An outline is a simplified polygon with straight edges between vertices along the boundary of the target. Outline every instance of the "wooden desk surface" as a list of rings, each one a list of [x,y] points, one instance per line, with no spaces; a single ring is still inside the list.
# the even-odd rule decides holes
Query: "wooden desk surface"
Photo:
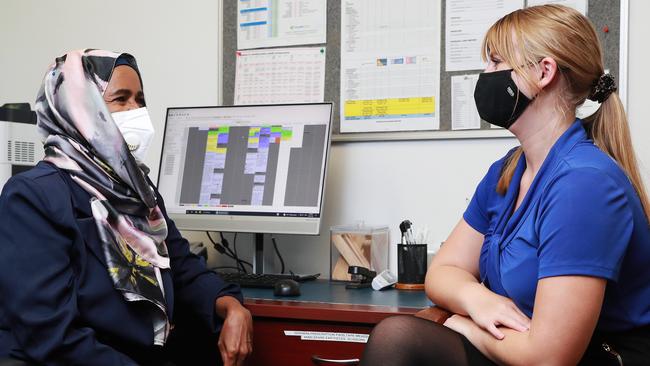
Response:
[[[317,280],[301,283],[301,295],[297,297],[278,297],[274,296],[271,289],[257,289],[247,288],[243,289],[246,305],[254,316],[285,319],[317,320],[350,323],[365,323],[374,324],[390,315],[413,314],[431,305],[423,291],[403,291],[392,289],[381,291],[375,291],[370,288],[358,289],[346,289],[343,283],[330,282],[329,280]]]

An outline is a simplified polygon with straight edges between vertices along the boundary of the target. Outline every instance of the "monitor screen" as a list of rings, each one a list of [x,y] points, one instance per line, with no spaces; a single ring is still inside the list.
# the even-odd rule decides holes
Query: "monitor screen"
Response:
[[[168,108],[167,113],[159,172],[158,188],[164,200],[169,215],[179,228],[187,230],[209,230],[235,232],[313,234],[319,233],[330,139],[332,103],[316,103],[309,104]]]

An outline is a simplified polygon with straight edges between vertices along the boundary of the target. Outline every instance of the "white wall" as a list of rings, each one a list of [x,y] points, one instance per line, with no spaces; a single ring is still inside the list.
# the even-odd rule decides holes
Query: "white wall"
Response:
[[[0,60],[0,102],[33,101],[46,65],[56,56],[69,49],[91,47],[130,51],[137,57],[142,69],[148,103],[157,126],[161,131],[165,106],[216,104],[219,96],[218,55],[218,2],[209,0],[186,2],[144,0],[127,2],[128,8],[117,9],[117,1],[78,0],[63,2],[48,2],[32,0],[3,0],[0,6],[0,42],[2,49]],[[392,243],[399,239],[397,224],[407,217],[419,225],[427,225],[432,233],[432,249],[436,249],[460,217],[477,183],[491,163],[516,144],[515,139],[499,139],[406,141],[397,142],[336,143],[332,147],[321,236],[276,236],[288,267],[298,273],[319,272],[325,275],[329,273],[329,226],[364,220],[368,224],[390,225]],[[648,64],[650,49],[643,37],[650,33],[650,25],[644,17],[650,13],[650,1],[630,0],[629,87],[628,91],[629,115],[634,141],[646,178],[650,175],[650,146],[647,142],[650,135],[650,125],[644,109],[650,77]],[[252,244],[251,235],[240,235],[240,253],[251,258]],[[152,177],[157,175],[157,156],[161,139],[158,135],[148,159],[153,168]],[[279,269],[271,249],[267,246],[267,264]],[[185,233],[192,240],[208,241],[204,234]],[[211,264],[229,263],[211,251]],[[394,245],[391,251],[391,268],[396,268]]]
[[[220,44],[220,0],[167,1],[149,0],[128,1],[82,0],[49,1],[31,0],[1,0],[0,8],[0,104],[11,102],[28,102],[33,103],[45,71],[55,58],[72,49],[95,48],[131,53],[136,57],[143,77],[146,100],[154,125],[162,132],[166,107],[173,106],[200,105],[215,105],[219,103],[220,85],[218,56]],[[153,142],[146,161],[152,170],[152,178],[157,177],[162,134],[158,133]]]

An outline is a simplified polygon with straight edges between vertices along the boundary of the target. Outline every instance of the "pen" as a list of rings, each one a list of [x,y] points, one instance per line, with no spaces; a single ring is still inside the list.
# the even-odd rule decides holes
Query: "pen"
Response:
[[[401,240],[401,244],[413,244],[412,231],[411,232],[412,222],[409,220],[405,220],[400,223],[399,227],[401,232],[402,237]]]
[[[415,239],[413,232],[413,225],[411,225],[408,229],[408,238],[407,242],[410,244],[416,244]]]
[[[405,221],[403,221],[399,224],[399,228],[401,233],[401,245],[406,244],[406,237],[405,239],[406,232]]]

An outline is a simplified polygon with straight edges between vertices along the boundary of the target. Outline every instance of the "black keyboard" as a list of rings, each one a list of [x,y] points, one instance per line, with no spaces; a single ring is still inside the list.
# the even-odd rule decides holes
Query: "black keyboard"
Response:
[[[230,273],[222,272],[217,273],[227,282],[239,284],[241,287],[258,288],[273,288],[278,281],[285,279],[291,279],[300,282],[317,279],[320,274],[302,276],[291,274],[260,274],[246,273],[228,272]]]

